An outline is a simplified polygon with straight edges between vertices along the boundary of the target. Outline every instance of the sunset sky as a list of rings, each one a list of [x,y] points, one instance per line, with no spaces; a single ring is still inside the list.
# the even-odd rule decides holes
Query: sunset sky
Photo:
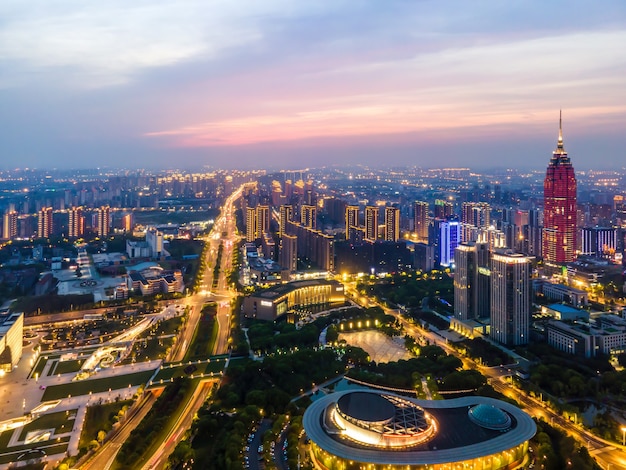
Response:
[[[0,11],[0,168],[84,168],[99,167],[160,168],[241,167],[292,168],[304,166],[371,164],[379,166],[392,165],[544,168],[557,142],[559,109],[563,108],[565,145],[576,168],[626,168],[626,3],[622,0],[590,1],[421,1],[185,0],[169,1],[1,0]]]

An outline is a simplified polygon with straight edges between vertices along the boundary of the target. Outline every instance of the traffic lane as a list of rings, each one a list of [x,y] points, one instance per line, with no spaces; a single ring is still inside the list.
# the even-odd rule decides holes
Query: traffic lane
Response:
[[[272,422],[268,419],[263,419],[254,434],[252,439],[248,441],[246,445],[248,449],[244,452],[244,466],[252,470],[261,470],[261,466],[259,464],[259,458],[262,454],[258,453],[259,446],[262,444],[262,436],[271,426]]]

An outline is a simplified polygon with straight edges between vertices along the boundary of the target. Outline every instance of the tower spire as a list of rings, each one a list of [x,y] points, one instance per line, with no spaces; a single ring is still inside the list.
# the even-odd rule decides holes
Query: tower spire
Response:
[[[560,110],[559,117],[559,128],[558,145],[558,149],[563,149],[563,144],[562,125],[562,110]]]

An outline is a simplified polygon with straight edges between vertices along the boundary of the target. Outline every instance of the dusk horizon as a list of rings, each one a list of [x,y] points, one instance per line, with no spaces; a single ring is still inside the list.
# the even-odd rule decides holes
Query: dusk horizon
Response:
[[[472,7],[398,1],[383,6],[352,2],[327,5],[282,2],[222,3],[109,4],[105,6],[62,1],[27,10],[18,3],[0,6],[4,29],[0,35],[0,91],[4,105],[0,118],[3,147],[1,168],[91,168],[99,166],[133,168],[290,168],[305,166],[394,164],[424,167],[460,166],[473,168],[514,167],[527,170],[544,168],[557,141],[559,110],[563,110],[564,143],[576,168],[619,169],[620,151],[626,147],[626,94],[622,78],[626,73],[626,60],[614,46],[626,40],[626,8],[616,1],[595,8],[583,2],[570,3],[502,5],[487,1]]]

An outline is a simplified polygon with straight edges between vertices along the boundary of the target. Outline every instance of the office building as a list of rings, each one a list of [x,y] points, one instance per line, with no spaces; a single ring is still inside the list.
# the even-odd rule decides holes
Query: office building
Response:
[[[457,221],[444,221],[440,223],[439,249],[440,253],[439,262],[442,267],[448,267],[452,265],[454,261],[454,254],[455,250],[461,241],[461,236],[460,223]]]
[[[490,317],[490,291],[491,285],[490,252],[486,243],[472,243],[459,245],[456,249],[454,255],[455,264],[454,285],[454,317],[461,320],[469,320]]]
[[[53,232],[53,211],[52,207],[44,207],[39,211],[38,216],[38,223],[37,234],[38,238],[48,238]]]
[[[490,336],[496,341],[508,346],[514,346],[528,343],[531,314],[531,284],[532,258],[508,251],[492,253],[491,264],[491,325]]]
[[[580,252],[581,255],[592,256],[597,258],[610,257],[615,254],[617,247],[617,243],[618,237],[617,232],[617,228],[607,227],[586,227],[581,229],[582,235],[582,244]]]
[[[8,314],[0,315],[0,369],[3,373],[12,371],[17,365],[22,355],[24,338],[23,337],[24,313],[12,313]]]
[[[577,247],[577,184],[572,164],[564,147],[562,132],[562,122],[560,118],[559,127],[559,133],[557,146],[549,163],[544,182],[544,216],[542,248],[543,257],[546,264],[558,266],[574,261]]]
[[[400,236],[400,209],[396,207],[385,207],[385,234],[384,241],[391,241],[395,242],[399,240]]]
[[[461,223],[480,228],[489,228],[491,221],[491,209],[489,203],[479,202],[463,202],[461,209]]]
[[[79,238],[83,236],[84,232],[85,223],[85,219],[83,215],[83,207],[71,207],[68,212],[68,238]]]

